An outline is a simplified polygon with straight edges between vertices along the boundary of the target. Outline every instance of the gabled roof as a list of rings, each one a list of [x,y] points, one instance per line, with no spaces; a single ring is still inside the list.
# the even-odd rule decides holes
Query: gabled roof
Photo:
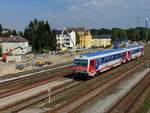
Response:
[[[28,40],[20,36],[12,36],[8,37],[0,37],[0,42],[28,42]]]
[[[58,35],[62,34],[63,30],[57,30],[54,32]],[[65,29],[63,34],[68,34],[69,31],[69,33],[73,32],[69,30],[68,29],[68,33],[66,30]]]
[[[82,56],[89,57],[94,57],[107,54],[115,52],[120,52],[124,50],[123,48],[118,48],[120,49],[113,49],[101,51],[92,53],[84,54],[80,55]]]

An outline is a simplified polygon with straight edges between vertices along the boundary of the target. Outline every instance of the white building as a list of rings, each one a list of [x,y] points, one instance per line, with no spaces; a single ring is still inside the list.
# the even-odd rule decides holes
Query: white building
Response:
[[[57,43],[60,47],[60,48],[64,47],[69,48],[76,48],[76,33],[73,31],[70,32],[66,29],[63,30],[63,31],[56,34]]]
[[[32,47],[30,45],[29,47],[28,40],[24,39],[23,37],[17,36],[11,36],[9,37],[0,37],[0,48],[2,52],[2,54],[3,54],[10,51],[12,48],[13,50],[14,48],[15,50],[11,52],[7,60],[9,61],[13,61],[20,62],[22,60],[22,56],[32,51]],[[16,50],[15,48],[17,48]]]

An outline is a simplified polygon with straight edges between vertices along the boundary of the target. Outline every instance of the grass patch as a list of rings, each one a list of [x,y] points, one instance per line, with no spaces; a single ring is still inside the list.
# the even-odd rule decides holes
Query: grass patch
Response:
[[[137,113],[148,113],[148,110],[150,110],[150,89],[149,92],[145,100],[144,101],[143,105],[140,107]]]
[[[45,107],[50,108],[48,107],[53,107],[58,104],[73,97],[79,94],[80,92],[80,90],[76,91],[78,90],[72,90],[74,91],[70,91],[69,94],[70,95],[64,95],[56,99],[50,103],[46,103],[45,106]]]

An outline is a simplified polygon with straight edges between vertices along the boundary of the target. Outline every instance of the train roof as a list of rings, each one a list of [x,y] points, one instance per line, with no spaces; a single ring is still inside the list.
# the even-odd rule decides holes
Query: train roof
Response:
[[[133,44],[135,45],[129,45],[125,48],[128,49],[133,49],[141,47],[143,47],[143,45],[139,45],[135,44],[137,45]]]
[[[81,58],[82,56],[85,57],[92,57],[101,56],[112,53],[116,53],[117,51],[117,53],[122,52],[126,49],[123,48],[118,48],[120,49],[115,49],[105,50],[97,52],[85,54],[81,54]]]

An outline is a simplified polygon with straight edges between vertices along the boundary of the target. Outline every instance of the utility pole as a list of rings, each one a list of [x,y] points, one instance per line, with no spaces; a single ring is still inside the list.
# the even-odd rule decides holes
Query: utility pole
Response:
[[[146,31],[145,36],[145,41],[149,40],[148,39],[148,23],[149,19],[147,17],[145,21],[145,25],[146,29],[145,27]]]
[[[140,21],[141,17],[136,17],[137,21],[137,27],[141,26],[140,25]]]

